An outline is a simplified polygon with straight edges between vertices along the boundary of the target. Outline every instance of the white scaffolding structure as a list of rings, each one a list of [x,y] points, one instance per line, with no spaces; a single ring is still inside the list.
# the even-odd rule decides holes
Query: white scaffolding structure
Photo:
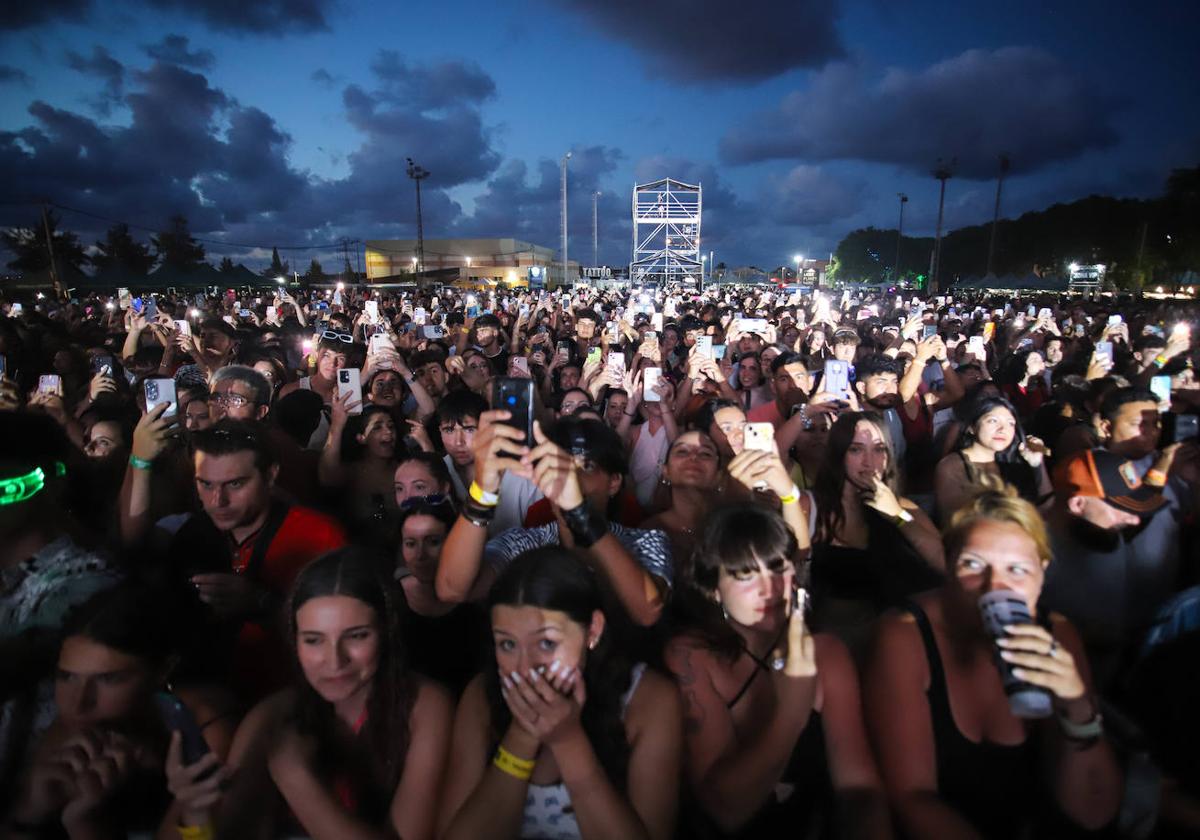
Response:
[[[648,184],[635,184],[632,200],[633,232],[633,259],[630,265],[630,281],[635,284],[647,284],[683,281],[690,278],[698,282],[703,274],[700,254],[700,235],[702,204],[702,185],[685,184],[669,177]]]

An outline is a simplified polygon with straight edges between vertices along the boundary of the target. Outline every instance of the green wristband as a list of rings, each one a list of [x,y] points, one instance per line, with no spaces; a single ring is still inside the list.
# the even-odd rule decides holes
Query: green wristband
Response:
[[[129,458],[129,463],[136,469],[149,471],[152,467],[152,461],[140,458],[131,454]]]

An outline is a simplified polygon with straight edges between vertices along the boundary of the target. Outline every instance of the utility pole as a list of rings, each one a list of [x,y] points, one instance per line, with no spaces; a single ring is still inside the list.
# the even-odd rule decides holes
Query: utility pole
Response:
[[[999,169],[994,210],[993,221],[990,236],[985,276],[994,276],[994,257],[1003,181],[1010,167],[1010,161],[1007,155],[1003,154],[999,158]]]
[[[592,263],[593,267],[599,267],[598,254],[598,198],[602,193],[596,190],[593,194],[592,234],[593,232],[593,259]]]
[[[56,291],[61,294],[62,289],[57,272],[51,229],[49,225],[49,218],[47,206],[43,202],[42,209],[42,218],[49,259],[49,269],[51,282]]]
[[[936,294],[939,289],[939,279],[942,233],[944,213],[944,202],[946,183],[952,176],[952,167],[956,164],[956,159],[952,160],[948,166],[940,158],[938,164],[932,174],[940,183],[940,192],[938,218],[930,274],[930,283],[927,290],[927,294]]]
[[[895,257],[893,265],[893,282],[899,285],[902,235],[905,204],[908,202],[908,197],[902,193],[898,193],[899,203],[899,217],[896,246]]]
[[[416,190],[417,234],[417,273],[419,277],[424,267],[423,240],[423,225],[421,205],[421,181],[429,176],[431,172],[416,164],[409,156],[407,171],[408,176],[415,182]]]
[[[561,160],[561,237],[562,283],[567,284],[568,260],[568,220],[567,197],[567,163],[572,154],[569,150]]]

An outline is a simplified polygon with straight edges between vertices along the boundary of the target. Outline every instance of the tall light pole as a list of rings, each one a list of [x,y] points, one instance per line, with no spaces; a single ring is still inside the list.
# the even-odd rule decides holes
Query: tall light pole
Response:
[[[990,236],[985,276],[990,276],[994,274],[994,257],[1003,181],[1010,167],[1010,161],[1007,155],[1002,154],[999,158],[999,167],[993,221]]]
[[[561,160],[561,243],[562,265],[562,283],[567,283],[568,259],[568,221],[567,198],[567,163],[572,154],[569,150]]]
[[[802,254],[798,254],[793,257],[793,260],[796,264],[796,282],[798,283],[802,282],[801,268],[804,258]]]
[[[593,244],[593,259],[592,263],[593,267],[599,267],[598,256],[598,199],[602,192],[596,190],[593,194],[592,232]]]
[[[409,156],[407,171],[408,176],[415,182],[416,190],[417,232],[417,245],[416,272],[418,276],[424,270],[423,237],[423,225],[421,205],[421,181],[429,176],[431,172],[416,164]]]
[[[904,209],[905,205],[908,201],[908,197],[902,193],[898,193],[899,203],[899,218],[897,236],[895,257],[893,265],[893,282],[899,285],[901,251]]]
[[[701,269],[700,286],[702,290],[705,282],[705,267],[708,259],[708,255],[701,254]]]
[[[940,158],[938,164],[932,174],[940,183],[940,192],[938,218],[930,274],[929,294],[936,294],[939,289],[940,254],[944,211],[944,202],[946,183],[952,176],[952,169],[957,159],[952,160],[948,166]]]

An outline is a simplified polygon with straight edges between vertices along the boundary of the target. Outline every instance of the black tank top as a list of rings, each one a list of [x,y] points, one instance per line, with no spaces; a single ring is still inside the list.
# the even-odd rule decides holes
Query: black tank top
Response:
[[[835,796],[829,772],[821,715],[814,709],[792,750],[786,767],[768,800],[751,820],[735,832],[725,835],[713,835],[740,840],[770,840],[775,837],[791,840],[812,840],[835,837]],[[756,667],[738,692],[726,705],[731,709],[742,698],[760,672],[765,672],[769,666],[746,651],[756,663]]]
[[[939,796],[973,825],[984,837],[1005,840],[1023,837],[1037,810],[1039,770],[1035,745],[1029,737],[1020,745],[1001,745],[985,741],[973,742],[960,732],[953,719],[943,664],[929,619],[921,607],[911,602],[904,606],[914,617],[921,635],[929,669],[930,681],[927,693],[935,744]]]

